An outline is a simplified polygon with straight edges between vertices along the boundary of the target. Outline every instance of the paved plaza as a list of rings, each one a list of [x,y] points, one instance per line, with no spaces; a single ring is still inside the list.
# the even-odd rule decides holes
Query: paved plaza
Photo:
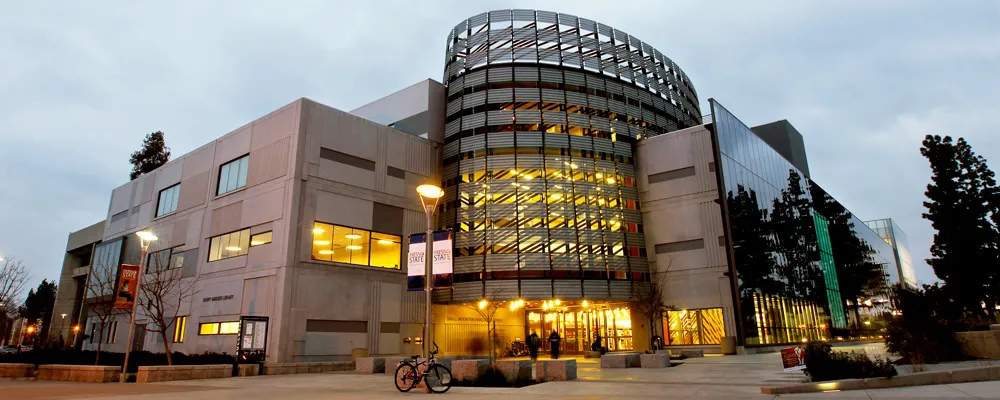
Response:
[[[456,399],[502,399],[521,400],[529,398],[562,399],[621,399],[644,398],[675,399],[887,399],[939,399],[1000,398],[1000,382],[986,382],[874,390],[773,396],[760,394],[760,386],[794,383],[803,380],[802,372],[784,373],[777,354],[697,358],[684,360],[682,365],[666,369],[600,369],[597,360],[578,359],[579,381],[552,382],[520,388],[481,388],[455,387],[443,395],[429,395],[415,390],[410,393],[398,393],[393,385],[391,377],[384,375],[356,375],[352,373],[329,373],[181,381],[150,384],[85,384],[57,382],[0,380],[0,399],[66,399],[70,398],[219,400],[224,399],[258,400],[418,398],[428,396],[443,396]],[[870,352],[879,352],[878,347],[870,347]]]

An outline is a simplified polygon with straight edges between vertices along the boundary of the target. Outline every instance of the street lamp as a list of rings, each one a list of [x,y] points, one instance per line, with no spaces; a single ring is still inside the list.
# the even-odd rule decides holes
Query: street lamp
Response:
[[[440,187],[429,184],[424,184],[416,188],[427,217],[425,243],[426,241],[425,254],[425,311],[424,344],[424,356],[429,359],[431,355],[431,293],[433,289],[432,279],[433,243],[433,216],[439,200],[443,196],[444,192]]]
[[[135,233],[140,238],[141,256],[139,266],[139,272],[136,278],[136,294],[132,304],[131,318],[127,340],[127,345],[125,352],[123,368],[120,377],[120,383],[125,383],[125,379],[130,352],[133,345],[133,340],[140,287],[141,283],[141,278],[144,272],[144,266],[147,252],[150,244],[158,239],[154,234],[148,231],[140,231]]]

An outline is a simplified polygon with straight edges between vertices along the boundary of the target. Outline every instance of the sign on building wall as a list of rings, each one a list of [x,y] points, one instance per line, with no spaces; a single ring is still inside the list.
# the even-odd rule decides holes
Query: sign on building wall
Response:
[[[434,276],[434,288],[440,288],[451,287],[452,282],[453,266],[452,250],[453,250],[451,231],[439,231],[434,233],[432,268],[432,272]],[[408,260],[407,264],[408,276],[408,290],[413,291],[423,290],[425,274],[425,256],[426,246],[425,233],[409,235]]]
[[[264,361],[266,356],[266,346],[269,317],[263,316],[241,316],[240,323],[240,331],[237,351],[238,363],[259,363]]]
[[[117,288],[115,292],[115,303],[114,307],[118,309],[132,309],[134,304],[137,293],[137,283],[140,267],[136,265],[122,264],[119,272],[119,276]]]

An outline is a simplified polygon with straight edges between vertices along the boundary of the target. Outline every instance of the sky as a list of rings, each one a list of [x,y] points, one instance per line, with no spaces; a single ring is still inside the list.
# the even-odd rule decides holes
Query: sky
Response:
[[[703,115],[710,113],[706,101],[713,97],[751,126],[787,118],[804,136],[813,179],[863,220],[892,217],[907,234],[920,282],[937,280],[923,260],[928,258],[934,230],[920,216],[930,169],[918,149],[925,134],[962,136],[1000,170],[1000,2],[991,0],[775,1],[519,1],[228,1],[112,2],[108,3],[0,0],[0,257],[21,259],[32,268],[32,288],[43,279],[58,279],[68,234],[106,218],[112,189],[128,182],[129,158],[149,132],[162,130],[175,158],[302,96],[347,111],[426,78],[442,80],[447,33],[462,20],[488,10],[537,7],[596,20],[634,35],[667,55],[688,74],[700,97]]]

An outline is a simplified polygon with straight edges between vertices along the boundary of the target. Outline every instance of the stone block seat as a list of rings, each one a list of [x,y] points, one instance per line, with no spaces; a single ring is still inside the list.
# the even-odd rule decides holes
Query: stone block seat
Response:
[[[530,360],[501,360],[496,362],[496,366],[503,375],[507,384],[518,384],[518,383],[531,381],[532,366]]]
[[[453,360],[451,363],[452,378],[458,382],[469,383],[474,383],[482,376],[483,376],[488,365],[488,360],[484,359],[470,359],[466,360]]]
[[[52,364],[48,365],[40,365],[37,372],[36,379],[41,380],[67,381],[78,382],[92,382],[96,383],[107,382],[115,382],[119,381],[121,366],[115,366],[70,365],[59,365]]]
[[[576,360],[572,359],[566,359],[564,360],[537,360],[535,367],[535,380],[538,382],[577,380],[577,367]]]
[[[29,378],[34,375],[35,365],[28,363],[0,363],[0,378]]]
[[[602,356],[601,359],[601,368],[637,368],[641,366],[640,355],[637,353],[610,353]]]
[[[665,368],[670,367],[670,357],[668,354],[659,354],[640,354],[640,363],[642,368]]]
[[[704,357],[704,350],[681,350],[680,353],[683,357],[690,358],[699,358]]]
[[[356,360],[356,366],[355,370],[357,374],[370,374],[385,373],[386,367],[386,359],[382,357],[363,357]]]

